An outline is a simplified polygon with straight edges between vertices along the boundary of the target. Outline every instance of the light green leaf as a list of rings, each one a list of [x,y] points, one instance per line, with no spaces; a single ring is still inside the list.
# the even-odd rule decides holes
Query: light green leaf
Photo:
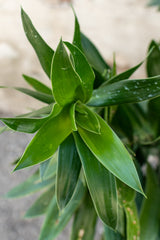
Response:
[[[86,180],[91,196],[95,208],[97,213],[102,221],[109,226],[114,229],[116,228],[117,220],[117,202],[118,204],[117,197],[115,179],[113,175],[105,168],[103,166],[95,157],[82,140],[78,134],[74,133],[77,148],[82,164]]]
[[[43,69],[45,71],[49,78],[50,78],[51,66],[51,64],[54,52],[46,43],[39,34],[33,25],[30,19],[23,9],[21,9],[21,16],[24,30],[26,35],[28,39],[35,51],[37,55]]]
[[[77,103],[77,102],[73,104],[72,105],[70,109],[70,113],[72,124],[72,129],[73,131],[77,131],[77,126],[75,116],[75,111]]]
[[[160,75],[155,77],[150,78],[133,80],[126,80],[107,85],[98,89],[94,90],[91,98],[88,103],[88,105],[93,106],[103,106],[116,105],[124,103],[131,103],[140,102],[146,100],[151,99],[155,97],[160,96]]]
[[[72,231],[70,240],[80,239],[85,240],[92,240],[94,239],[95,229],[97,217],[92,201],[88,193],[87,192],[79,208],[76,212],[74,216],[73,224],[72,227]]]
[[[43,93],[52,95],[52,90],[47,86],[36,79],[29,76],[23,74],[23,77],[29,85],[30,85],[36,90]]]
[[[140,216],[140,223],[141,229],[140,240],[156,240],[158,235],[159,229],[160,209],[159,211],[160,195],[160,187],[158,182],[158,178],[156,175],[156,174],[149,164],[148,163],[147,170],[147,175],[146,177],[147,181],[146,188],[145,192],[147,196],[147,199],[144,199],[142,205]]]
[[[51,160],[51,158],[49,158],[49,159],[41,163],[40,164],[40,169],[39,167],[40,172],[40,176],[42,181],[44,180],[44,177],[46,172]]]
[[[53,198],[55,191],[54,187],[51,188],[42,194],[33,204],[26,212],[24,216],[26,218],[30,218],[37,217],[45,213],[46,213],[47,210],[51,201]]]
[[[30,112],[16,116],[20,118],[21,116],[21,118],[26,117],[44,117],[48,115],[52,112],[53,106],[53,104],[51,104],[49,105],[36,110],[34,110]]]
[[[11,131],[9,130],[11,129],[6,126],[2,127],[0,127],[0,134],[1,134],[6,131]]]
[[[91,132],[95,133],[100,134],[100,124],[98,119],[95,113],[87,107],[84,105],[80,103],[79,102],[76,106],[76,121],[79,126]]]
[[[132,159],[131,157],[120,140],[117,136],[112,130],[104,121],[101,117],[97,115],[101,128],[101,133],[100,135],[92,133],[83,129],[79,127],[78,130],[82,138],[92,152],[95,156],[104,166],[106,168],[113,174],[123,182],[132,188],[139,192],[143,194],[143,192],[139,179],[137,172]]]
[[[32,140],[26,149],[22,157],[18,163],[14,171],[20,169],[34,165],[44,161],[51,157],[54,154],[58,147],[64,140],[72,131],[72,127],[71,120],[69,114],[69,106],[67,106],[56,116],[50,119],[44,124],[33,138]]]
[[[71,199],[77,184],[81,167],[81,163],[76,149],[73,136],[72,137],[72,134],[66,138],[60,146],[59,149],[58,162],[57,177],[56,190],[57,202],[60,209],[61,209],[65,208],[68,203],[69,203]]]
[[[75,66],[75,70],[78,74],[82,82],[83,88],[85,95],[85,101],[88,101],[90,98],[92,94],[93,89],[93,85],[95,77],[94,73],[87,60],[83,53],[75,46],[69,43],[70,42],[65,42],[65,44],[71,53],[74,61]]]
[[[56,238],[58,234],[62,231],[72,216],[72,215],[79,206],[83,198],[85,191],[85,189],[81,181],[79,181],[78,186],[77,184],[76,190],[72,199],[66,208],[59,212],[56,200],[56,198],[54,198],[49,206],[46,216],[46,218],[42,227],[40,235],[39,240],[52,240]]]
[[[124,240],[124,238],[120,235],[121,234],[113,230],[106,225],[104,225],[104,240]]]
[[[84,100],[84,94],[83,92],[81,80],[79,76],[76,72],[70,60],[66,50],[63,44],[62,40],[61,40],[56,50],[52,63],[51,78],[52,82],[53,94],[56,101],[59,105],[63,106],[68,104],[69,103],[74,102],[77,100]]]

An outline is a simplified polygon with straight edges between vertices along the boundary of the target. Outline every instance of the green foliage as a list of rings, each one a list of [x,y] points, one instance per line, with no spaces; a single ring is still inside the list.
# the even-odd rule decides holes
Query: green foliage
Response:
[[[17,162],[14,170],[18,170],[35,165],[39,168],[31,177],[8,192],[5,197],[12,198],[20,197],[40,191],[39,197],[26,212],[25,218],[36,217],[45,213],[45,218],[40,235],[39,240],[54,240],[73,216],[73,224],[70,240],[90,240],[94,239],[97,220],[99,218],[104,226],[104,231],[102,235],[102,240],[157,240],[159,236],[160,225],[159,221],[160,217],[159,205],[160,191],[158,174],[160,169],[159,162],[154,170],[148,165],[146,175],[142,170],[146,165],[149,158],[153,153],[159,154],[160,126],[159,128],[160,116],[159,112],[160,100],[160,45],[154,41],[151,42],[146,59],[147,63],[147,77],[143,79],[130,79],[131,75],[141,66],[144,61],[129,69],[119,74],[115,74],[117,69],[115,55],[112,68],[108,65],[95,46],[80,30],[80,26],[76,14],[73,43],[60,41],[55,51],[48,46],[36,30],[28,16],[22,9],[22,20],[25,33],[36,53],[43,69],[51,80],[49,87],[40,81],[24,74],[23,78],[34,90],[16,87],[12,88],[46,103],[45,107],[14,118],[0,118],[5,125],[0,128],[0,133],[10,130],[35,134],[21,157]],[[146,189],[144,194],[142,186]]]

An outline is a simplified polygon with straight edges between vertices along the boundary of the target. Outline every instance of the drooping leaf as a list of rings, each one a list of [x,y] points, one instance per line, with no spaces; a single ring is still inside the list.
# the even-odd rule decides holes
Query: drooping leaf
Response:
[[[69,203],[71,199],[77,184],[78,179],[81,167],[81,163],[76,149],[73,136],[72,135],[72,134],[66,138],[60,146],[59,148],[58,165],[57,176],[56,193],[58,205],[62,210]]]
[[[70,42],[65,42],[65,44],[71,53],[74,60],[75,65],[75,69],[79,76],[82,82],[83,87],[85,95],[85,101],[88,101],[90,98],[92,94],[93,89],[94,77],[95,79],[94,73],[87,60],[83,53],[75,46],[69,43]]]
[[[43,69],[45,71],[49,78],[50,78],[51,66],[51,64],[54,52],[46,43],[39,34],[33,25],[30,19],[23,9],[21,9],[21,16],[24,30],[26,35],[28,39],[35,51],[37,55]]]
[[[97,117],[94,112],[89,109],[89,108],[82,104],[78,103],[76,106],[76,121],[78,125],[87,130],[94,133],[100,134],[100,128],[99,119],[98,121]]]
[[[30,85],[36,90],[43,93],[47,94],[52,95],[52,91],[49,87],[42,83],[38,80],[29,76],[23,74],[23,77],[29,85]]]
[[[49,105],[36,110],[34,110],[30,112],[23,114],[16,116],[18,117],[22,117],[20,118],[27,117],[44,117],[48,115],[52,112],[53,106],[53,104],[51,104]]]
[[[22,157],[18,163],[15,169],[16,170],[31,166],[42,162],[46,160],[52,156],[54,154],[58,147],[64,140],[72,131],[72,127],[71,120],[69,114],[69,106],[66,106],[58,115],[50,119],[44,124],[33,138],[32,140],[26,149]]]
[[[130,80],[126,80],[107,85],[98,89],[94,90],[91,98],[88,103],[88,105],[98,107],[103,106],[116,105],[124,103],[131,103],[140,102],[146,100],[151,99],[155,97],[160,96],[160,75],[155,77],[148,78],[146,79]]]
[[[93,206],[92,201],[88,193],[87,192],[83,200],[83,201],[78,209],[75,213],[73,221],[71,237],[70,240],[80,239],[85,240],[93,240],[94,238],[97,215]]]
[[[153,49],[151,53],[147,60],[146,68],[148,77],[153,77],[159,75],[160,75],[160,53],[159,44],[153,40],[152,40],[149,46],[149,48],[148,52],[152,47]]]
[[[53,198],[55,191],[54,187],[51,187],[51,188],[42,194],[33,204],[26,212],[24,216],[26,218],[30,218],[37,217],[45,213],[46,213],[47,210],[51,201]]]
[[[78,134],[74,133],[77,148],[82,164],[86,180],[91,196],[95,208],[97,212],[97,213],[102,221],[109,226],[114,229],[116,228],[117,220],[117,197],[115,179],[113,175],[99,162],[85,144],[81,138]]]
[[[59,105],[63,106],[77,100],[84,100],[84,94],[83,92],[81,80],[79,76],[73,67],[63,43],[62,40],[61,40],[56,50],[52,63],[51,78],[52,82],[53,94],[56,101]]]
[[[56,198],[53,198],[52,202],[51,202],[46,215],[46,218],[42,227],[40,235],[39,240],[52,240],[56,238],[57,236],[62,230],[68,222],[72,216],[72,215],[79,206],[83,198],[85,191],[85,187],[84,187],[82,182],[80,180],[76,188],[76,190],[72,199],[66,208],[59,212],[56,200]]]
[[[82,48],[88,61],[92,67],[104,77],[104,82],[105,80],[105,78],[106,74],[105,74],[110,67],[105,61],[102,57],[98,50],[97,49],[94,45],[85,35],[81,33],[81,38]]]
[[[49,178],[44,181],[41,181],[40,177],[39,179],[39,172],[34,173],[32,176],[22,183],[10,190],[5,196],[5,197],[10,198],[16,198],[23,197],[30,194],[34,193],[52,185],[54,185],[55,181],[55,177],[54,176]]]
[[[147,179],[146,188],[145,192],[147,196],[147,199],[144,199],[143,202],[140,215],[140,223],[141,229],[140,240],[156,240],[158,235],[160,224],[159,225],[160,213],[159,207],[160,197],[160,189],[157,176],[156,175],[154,171],[148,163],[147,170]]]
[[[78,130],[83,140],[87,145],[92,152],[96,157],[103,165],[106,168],[113,174],[123,182],[125,183],[132,188],[139,192],[143,194],[143,191],[140,183],[139,178],[134,165],[133,161],[131,157],[120,140],[110,127],[107,125],[101,117],[97,115],[101,128],[101,134],[95,134],[85,130],[79,127]]]

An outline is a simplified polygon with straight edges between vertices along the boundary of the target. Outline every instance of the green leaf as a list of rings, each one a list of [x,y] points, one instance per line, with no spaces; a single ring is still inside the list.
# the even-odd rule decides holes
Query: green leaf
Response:
[[[54,187],[51,188],[42,194],[33,204],[26,212],[24,216],[26,218],[30,218],[37,217],[45,213],[48,209],[50,203],[53,198],[55,191]]]
[[[32,140],[26,149],[22,157],[18,163],[14,171],[20,169],[34,165],[44,161],[51,157],[54,154],[58,147],[64,140],[72,131],[72,127],[71,120],[69,114],[69,107],[67,106],[56,116],[50,119],[44,124],[33,138]]]
[[[72,215],[78,207],[80,204],[84,195],[85,191],[85,189],[81,181],[79,181],[78,186],[77,184],[76,190],[72,199],[66,208],[59,212],[57,205],[56,198],[54,198],[49,206],[46,216],[46,218],[42,227],[40,235],[39,240],[52,240],[56,238],[59,233],[63,230],[65,226],[68,222],[72,216]]]
[[[131,157],[120,140],[117,136],[112,130],[104,121],[101,117],[97,115],[101,128],[101,133],[100,135],[92,133],[83,129],[79,127],[78,130],[82,138],[92,152],[95,156],[104,166],[106,168],[113,174],[123,182],[125,183],[132,188],[139,192],[143,194],[143,191],[140,183],[139,178],[132,159]]]
[[[22,117],[20,118],[27,117],[43,117],[48,115],[52,112],[53,106],[53,104],[51,104],[49,105],[36,110],[34,110],[30,112],[23,114],[16,116],[18,117]]]
[[[45,180],[46,181],[41,181],[39,177],[39,172],[34,173],[32,176],[22,183],[10,190],[5,196],[5,197],[10,198],[15,198],[24,197],[24,196],[32,194],[43,189],[52,185],[54,185],[55,181],[55,177],[51,177]]]
[[[98,120],[97,117],[94,112],[89,109],[89,108],[82,104],[78,103],[76,106],[76,121],[79,126],[91,132],[95,133],[100,134],[100,125]]]
[[[121,233],[119,233],[115,231],[114,231],[106,225],[104,225],[104,240],[124,240],[124,238],[119,234]]]
[[[152,40],[149,46],[149,48],[148,52],[152,47],[153,49],[150,55],[147,60],[146,68],[148,77],[152,77],[155,76],[160,75],[160,53],[159,44],[153,40]]]
[[[23,9],[21,9],[21,16],[24,30],[26,35],[28,39],[35,51],[37,55],[43,69],[45,71],[49,78],[50,78],[51,66],[51,64],[54,52],[46,43],[39,34],[33,25],[30,19]]]
[[[44,180],[44,177],[46,172],[51,160],[51,158],[49,158],[49,159],[41,163],[40,164],[40,170],[39,168],[40,172],[40,176],[42,181]]]
[[[77,102],[73,104],[72,105],[70,109],[70,113],[72,124],[72,129],[73,131],[77,131],[77,126],[75,116],[75,111],[77,103]]]
[[[160,76],[156,76],[156,77],[134,80],[126,80],[107,85],[98,89],[94,90],[91,98],[88,103],[88,105],[93,106],[103,106],[116,105],[124,103],[131,103],[140,102],[146,100],[151,99],[160,95]]]
[[[157,235],[158,236],[159,229],[160,209],[159,211],[160,193],[160,189],[158,181],[158,176],[157,178],[156,174],[149,164],[148,163],[147,170],[147,175],[146,177],[147,181],[146,188],[145,192],[147,196],[147,199],[144,199],[142,205],[140,216],[140,222],[141,230],[140,239],[143,240],[156,240]]]
[[[1,134],[6,131],[11,131],[9,130],[11,129],[6,126],[2,127],[0,127],[0,134]]]
[[[103,76],[104,76],[104,82],[105,80],[105,73],[110,67],[105,61],[102,57],[97,49],[94,45],[85,35],[81,33],[81,38],[82,48],[88,61],[93,68]]]
[[[58,163],[57,177],[56,192],[57,199],[58,205],[61,209],[65,208],[66,206],[70,201],[74,192],[78,180],[81,167],[81,163],[76,149],[73,136],[72,137],[72,134],[66,138],[60,146],[59,148]]]
[[[92,94],[93,89],[93,85],[95,76],[94,73],[87,60],[83,53],[75,46],[69,43],[70,42],[65,42],[65,44],[71,53],[75,64],[75,70],[78,74],[82,82],[83,88],[85,95],[85,101],[88,101],[90,98]]]
[[[72,9],[74,14],[75,20],[74,33],[73,40],[73,44],[77,46],[80,50],[82,50],[81,37],[80,26],[78,20],[78,19],[75,12],[73,8]]]
[[[109,226],[114,229],[116,228],[117,220],[117,197],[115,179],[113,175],[105,168],[103,166],[95,157],[88,148],[82,140],[79,135],[75,133],[74,135],[78,152],[81,160],[86,180],[91,196],[95,208],[97,212],[97,213],[102,221]]]
[[[52,95],[52,90],[47,86],[36,79],[29,76],[23,74],[23,77],[29,85],[30,85],[36,90],[43,93],[47,94]]]
[[[127,221],[127,240],[140,240],[140,228],[138,216],[137,211],[136,205],[134,201],[131,202],[125,205],[125,209]]]
[[[83,102],[84,96],[81,80],[79,76],[76,72],[70,60],[66,50],[63,44],[62,40],[61,40],[56,50],[52,63],[51,78],[52,82],[53,94],[55,99],[58,104],[62,106],[67,105],[67,104],[72,102],[76,102],[76,100],[82,100]]]
[[[133,189],[129,187],[118,179],[116,179],[117,185],[117,189],[119,200],[121,204],[122,205],[126,205],[124,204],[129,203],[133,201],[134,201],[136,193]]]
[[[93,206],[92,201],[88,193],[87,192],[83,200],[83,201],[78,209],[75,214],[74,217],[72,228],[72,231],[70,240],[80,239],[85,240],[93,240],[94,238],[97,215]]]

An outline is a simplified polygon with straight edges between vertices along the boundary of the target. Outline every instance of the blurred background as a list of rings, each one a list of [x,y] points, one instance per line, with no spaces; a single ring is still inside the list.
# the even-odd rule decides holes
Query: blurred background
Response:
[[[108,63],[112,65],[113,53],[115,52],[119,72],[135,65],[145,58],[148,46],[152,39],[160,40],[160,14],[155,7],[150,8],[146,6],[148,1],[144,0],[67,0],[0,0],[0,85],[26,87],[22,77],[23,73],[41,80],[50,83],[41,68],[33,49],[26,38],[22,27],[20,15],[20,7],[22,6],[29,15],[38,31],[50,46],[55,49],[62,35],[63,40],[72,41],[74,26],[74,18],[70,3],[72,3],[77,14],[80,23],[81,29],[94,43],[98,48]],[[38,239],[38,234],[42,220],[43,219],[27,221],[22,219],[24,212],[34,199],[27,198],[26,200],[8,200],[0,198],[0,235],[2,240],[27,240]],[[3,133],[0,137],[0,159],[1,163],[0,174],[0,195],[5,194],[9,189],[25,179],[28,173],[27,170],[12,174],[10,173],[13,168],[11,162],[19,156],[23,151],[31,136],[21,134]],[[29,111],[33,108],[38,108],[44,106],[37,101],[13,90],[4,89],[0,89],[0,117],[17,115]],[[137,71],[134,77],[141,78],[145,76],[145,64],[141,69]],[[66,231],[65,235],[56,239],[66,239]]]

